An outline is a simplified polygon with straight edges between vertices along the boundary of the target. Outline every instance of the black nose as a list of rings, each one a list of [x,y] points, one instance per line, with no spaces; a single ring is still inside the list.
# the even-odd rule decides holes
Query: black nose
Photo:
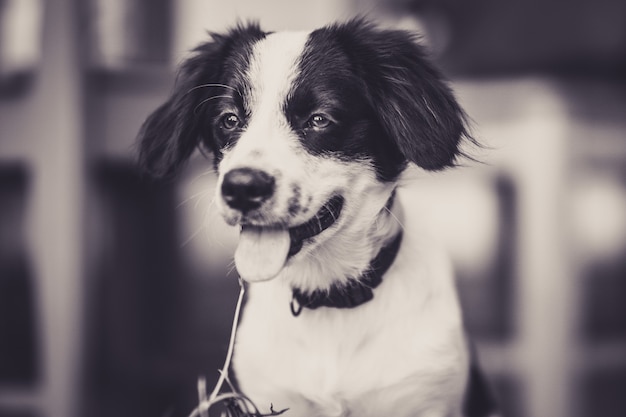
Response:
[[[275,181],[273,177],[264,171],[250,168],[239,168],[230,171],[225,174],[221,189],[222,195],[225,201],[231,208],[246,212],[257,208],[274,193]]]

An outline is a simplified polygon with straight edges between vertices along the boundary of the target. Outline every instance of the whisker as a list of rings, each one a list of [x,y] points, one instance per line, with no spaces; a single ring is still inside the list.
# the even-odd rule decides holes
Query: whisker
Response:
[[[208,224],[209,215],[212,213],[212,209],[215,203],[215,196],[213,195],[202,217],[201,223],[197,230],[190,235],[182,244],[181,247],[186,246],[202,232],[209,229]],[[199,206],[205,198],[213,194],[210,190],[204,190],[197,193],[188,198],[179,204],[177,207],[178,208],[182,205],[187,203],[195,198],[197,198],[196,202],[193,209],[197,210]],[[217,242],[222,246],[223,246],[223,242]],[[207,233],[207,237],[211,238],[210,237],[210,233]]]
[[[322,221],[321,223],[321,218],[317,213],[315,216],[316,221],[317,219],[318,225],[320,230],[323,230]]]
[[[216,172],[214,168],[209,168],[204,172],[196,176],[196,177],[189,183],[193,185],[203,177],[210,175],[216,174]]]
[[[182,248],[184,248],[186,246],[198,236],[201,232],[205,231],[206,227],[203,225],[201,225],[195,232],[191,234],[191,236],[186,239],[186,240],[182,242],[181,247]]]
[[[208,231],[207,217],[209,212],[209,210],[212,204],[213,200],[212,200],[207,209],[204,213],[198,229],[194,232],[182,243],[181,247],[185,247],[198,236],[201,232]],[[197,210],[199,205],[205,197],[211,194],[207,191],[199,193],[195,195],[201,194],[194,206],[194,210]],[[207,237],[210,237],[210,233],[207,233]]]
[[[229,276],[233,274],[233,272],[236,273],[236,266],[233,259],[233,261],[230,262],[227,268],[227,271],[226,276]]]
[[[207,207],[207,209],[205,215],[208,214],[208,213],[215,204],[216,202],[216,198],[214,194],[213,196]],[[198,202],[196,203],[196,207],[197,209]]]
[[[218,95],[216,96],[212,96],[200,102],[194,109],[194,114],[197,114],[197,111],[199,107],[211,100],[219,98],[230,98],[230,96],[226,95]]]
[[[194,87],[190,89],[185,93],[188,94],[197,89],[209,87],[220,87],[229,89],[238,93],[239,95],[239,91],[235,88],[234,87],[223,84],[215,83],[209,83],[205,84],[202,84]]]
[[[389,208],[385,207],[384,208],[398,224],[402,229],[402,230],[406,230],[405,226],[404,225],[400,220]]]
[[[203,223],[207,229],[215,229],[212,227],[216,222],[220,222],[220,226],[224,223],[218,209],[214,209],[217,202],[217,196],[214,194],[204,213]],[[217,235],[212,233],[208,233],[207,236],[210,245],[217,245],[221,248],[226,248],[227,244],[221,239],[216,239]],[[233,262],[233,269],[234,267],[234,260]],[[232,267],[231,270],[232,273]]]
[[[200,153],[205,159],[209,159],[210,157],[211,152],[210,151],[206,149],[206,144],[201,142],[198,147],[198,149]]]
[[[201,200],[205,195],[209,193],[209,191],[207,190],[203,190],[187,198],[179,203],[176,207],[176,209],[178,209],[192,200],[198,198]],[[194,206],[197,207],[197,206],[198,205]]]
[[[333,222],[336,222],[338,219],[335,214],[334,211],[329,208],[328,213],[329,211],[329,213],[332,217],[333,218]]]

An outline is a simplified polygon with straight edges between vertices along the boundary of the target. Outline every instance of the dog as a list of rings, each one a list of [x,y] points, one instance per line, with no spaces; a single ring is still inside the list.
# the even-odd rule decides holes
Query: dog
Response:
[[[234,369],[240,389],[267,414],[275,407],[289,409],[284,415],[296,417],[372,416],[417,417],[484,417],[496,412],[479,368],[475,366],[457,297],[451,265],[441,248],[419,231],[418,221],[403,204],[402,180],[410,163],[428,172],[455,166],[463,143],[471,140],[464,113],[438,70],[427,60],[425,51],[411,32],[380,28],[366,19],[358,18],[309,32],[263,32],[257,23],[241,23],[226,33],[214,34],[183,63],[172,96],[146,119],[139,133],[139,163],[155,177],[171,177],[198,147],[211,152],[218,176],[215,202],[226,223],[242,229],[234,258],[238,273],[248,284],[248,295],[235,346]]]

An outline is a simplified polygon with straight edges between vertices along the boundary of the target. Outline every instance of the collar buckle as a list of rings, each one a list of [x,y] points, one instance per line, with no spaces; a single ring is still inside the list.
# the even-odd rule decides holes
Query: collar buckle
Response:
[[[290,306],[291,312],[294,317],[298,317],[302,311],[303,307],[298,301],[294,293],[292,296],[292,301],[291,299]]]

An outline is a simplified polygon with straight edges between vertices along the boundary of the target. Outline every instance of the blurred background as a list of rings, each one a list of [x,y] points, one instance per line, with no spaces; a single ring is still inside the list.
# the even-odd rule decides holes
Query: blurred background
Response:
[[[196,43],[206,38],[206,30],[221,31],[239,19],[259,19],[266,30],[307,29],[365,12],[389,26],[419,30],[434,59],[443,68],[473,122],[475,137],[486,146],[472,152],[483,164],[468,162],[459,169],[437,174],[416,173],[413,208],[445,242],[454,258],[467,322],[506,417],[626,417],[626,2],[619,0],[324,0],[315,2],[288,0],[0,0],[0,417],[185,417],[196,404],[196,378],[204,374],[211,384],[223,362],[238,286],[235,273],[228,273],[236,232],[226,227],[211,207],[214,178],[209,160],[197,154],[177,181],[152,183],[134,167],[134,138],[144,118],[170,93],[176,66]]]

